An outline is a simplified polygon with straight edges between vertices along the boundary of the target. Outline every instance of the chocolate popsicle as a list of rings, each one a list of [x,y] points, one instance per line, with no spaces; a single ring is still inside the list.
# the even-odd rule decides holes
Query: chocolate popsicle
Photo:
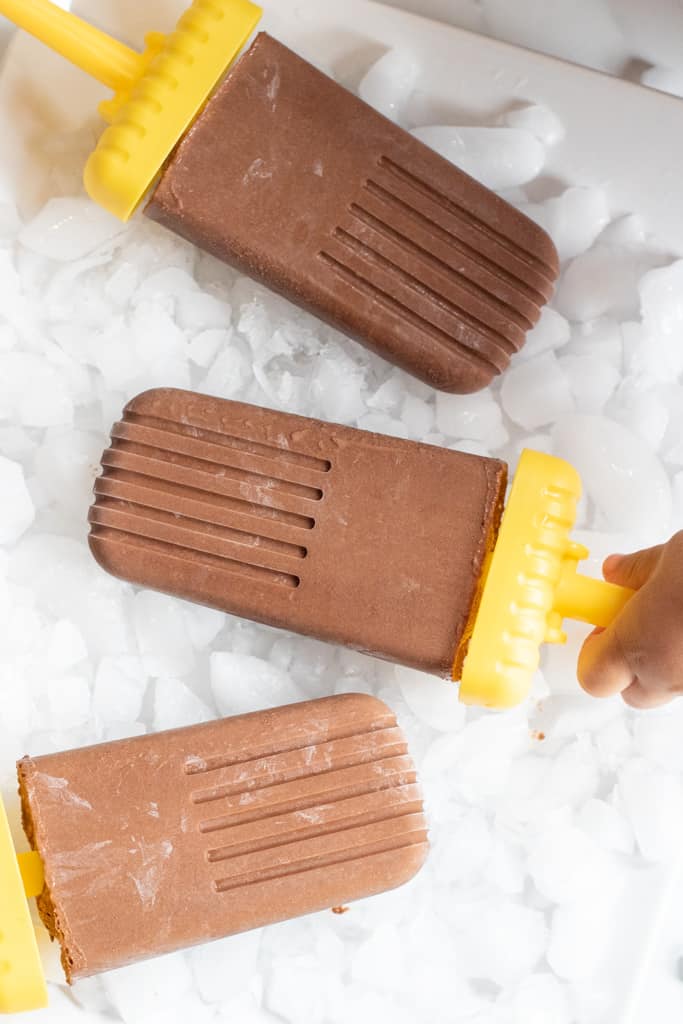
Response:
[[[148,35],[145,54],[136,53],[45,0],[0,0],[0,10],[114,90],[114,98],[99,107],[109,124],[85,169],[85,185],[93,199],[126,221],[145,202],[147,215],[260,281],[433,386],[452,392],[476,392],[505,369],[552,293],[558,270],[558,257],[550,238],[532,221],[264,32],[240,55],[262,11],[247,0],[195,0],[170,36]]]
[[[429,849],[421,795],[404,737],[389,707],[364,694],[346,694],[170,731],[19,761],[18,770],[24,827],[31,844],[42,860],[45,884],[37,902],[43,923],[62,946],[62,964],[69,981],[178,949],[362,898],[404,884],[418,871]]]
[[[174,389],[158,389],[133,398],[113,428],[111,447],[105,451],[90,513],[90,548],[102,567],[123,579],[259,621],[353,648],[447,678],[460,670],[476,609],[483,566],[494,545],[505,493],[506,467],[502,462]]]
[[[262,282],[436,388],[468,393],[484,387],[506,368],[551,295],[559,264],[551,241],[537,225],[264,32],[232,68],[169,161],[145,211],[148,216]]]

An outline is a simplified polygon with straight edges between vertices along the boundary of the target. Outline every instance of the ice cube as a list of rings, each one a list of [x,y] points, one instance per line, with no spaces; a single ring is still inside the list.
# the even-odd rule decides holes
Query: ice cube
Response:
[[[571,415],[559,419],[553,434],[556,454],[568,460],[579,472],[588,495],[597,507],[608,529],[633,531],[641,538],[653,538],[657,542],[669,535],[672,505],[670,484],[659,460],[646,443],[624,427],[603,416]]]
[[[527,335],[526,341],[522,349],[514,358],[513,365],[538,355],[549,349],[556,349],[565,345],[570,339],[570,327],[566,319],[550,306],[544,306],[539,320],[535,326]]]
[[[634,839],[633,831],[622,811],[613,804],[597,798],[592,798],[581,808],[577,818],[577,826],[596,843],[605,849],[613,851],[617,853],[629,855],[633,853]]]
[[[581,830],[567,824],[545,827],[532,843],[529,854],[528,869],[535,886],[544,897],[553,903],[561,904],[574,902],[601,888],[614,868],[611,857]]]
[[[545,162],[545,147],[530,131],[503,127],[439,126],[416,127],[413,131],[413,135],[488,188],[495,190],[507,189],[526,184],[538,175]]]
[[[101,434],[57,426],[47,431],[44,440],[35,455],[35,469],[50,500],[82,519],[84,510],[90,502],[94,480],[97,473],[103,442]]]
[[[551,146],[562,140],[565,134],[565,128],[559,117],[552,110],[542,105],[534,104],[518,107],[507,112],[502,119],[509,128],[519,129],[529,132],[542,142],[546,146]]]
[[[617,322],[608,318],[602,318],[583,324],[578,325],[571,339],[571,343],[565,354],[575,356],[589,356],[603,359],[610,363],[617,371],[621,372],[623,363],[623,340],[621,327]]]
[[[363,395],[364,375],[360,368],[352,360],[342,353],[335,350],[330,352],[316,364],[315,371],[311,384],[310,395],[312,402],[311,415],[327,418],[333,421],[347,423],[356,421],[367,410]]]
[[[232,936],[194,948],[189,952],[189,963],[201,998],[208,1003],[218,1003],[224,1001],[229,993],[232,998],[249,987],[257,970],[257,961],[261,940],[261,930],[255,930],[239,935]]]
[[[403,696],[411,710],[422,722],[439,731],[447,732],[456,731],[464,725],[466,714],[465,706],[459,701],[457,688],[454,684],[406,667],[396,666],[395,673]]]
[[[628,249],[598,240],[595,245],[570,263],[561,280],[554,302],[559,312],[572,321],[584,322],[609,314],[613,317],[622,320],[636,315],[638,311],[637,297],[639,280],[650,268],[659,266],[665,260],[660,255],[636,249]]]
[[[46,707],[50,727],[54,729],[70,729],[81,725],[88,720],[91,698],[89,683],[85,676],[76,674],[70,674],[51,679],[46,695]]]
[[[115,1009],[126,1024],[179,1024],[185,1017],[188,1007],[181,1007],[181,1001],[191,992],[193,980],[185,955],[180,952],[168,955],[107,972],[102,975],[103,986]],[[201,1005],[195,999],[197,1014],[192,1013],[192,1020],[202,1024]]]
[[[2,498],[0,505],[0,544],[13,544],[21,537],[33,522],[35,513],[34,505],[27,487],[22,466],[15,462],[0,455],[0,491]]]
[[[20,244],[34,253],[62,262],[67,262],[80,259],[107,243],[111,246],[114,239],[124,231],[124,225],[118,219],[90,200],[83,198],[51,198],[40,211],[19,233]]]
[[[153,725],[155,731],[159,731],[187,726],[210,720],[213,716],[211,708],[188,686],[179,679],[163,677],[157,679],[154,686]]]
[[[222,714],[231,715],[266,709],[298,701],[303,695],[286,673],[276,668],[264,659],[232,651],[216,651],[210,655],[210,673],[212,690],[219,710]]]
[[[574,403],[569,380],[554,352],[546,352],[531,359],[525,360],[510,368],[504,378],[501,393],[503,406],[508,416],[527,430],[534,430],[551,422],[563,413],[573,411]]]
[[[201,651],[207,649],[225,624],[226,618],[223,612],[202,606],[187,603],[182,605],[182,611],[189,637],[194,647]]]
[[[436,423],[439,430],[447,436],[485,442],[491,450],[506,444],[509,435],[504,426],[500,408],[493,398],[489,389],[475,394],[465,395],[446,394],[439,392],[436,396]]]
[[[591,247],[609,220],[609,209],[605,190],[595,186],[571,187],[559,196],[546,200],[544,204],[544,214],[545,225],[555,244],[562,261],[576,257]]]
[[[488,872],[488,862],[492,855],[493,843],[491,831],[484,814],[476,809],[472,809],[454,823],[440,828],[431,853],[432,867],[436,881],[442,884],[457,882],[472,885]]]
[[[609,410],[616,419],[644,440],[653,451],[658,451],[662,445],[669,426],[669,410],[659,389],[655,388],[644,390],[631,378],[625,380],[610,404]]]
[[[683,784],[680,778],[650,764],[643,759],[633,759],[624,766],[619,776],[618,787],[625,812],[633,827],[638,846],[645,860],[656,862],[669,861],[678,856],[683,848],[683,817],[680,812],[683,801]]]
[[[93,712],[103,723],[108,724],[136,720],[140,714],[148,677],[141,659],[133,655],[124,654],[115,656],[108,655],[101,659],[96,672],[93,695]]]
[[[166,308],[172,308],[174,299],[178,300],[183,294],[199,292],[199,287],[195,279],[186,269],[175,266],[168,266],[158,270],[146,277],[137,291],[136,301],[155,299],[161,301],[164,305],[169,304]]]
[[[578,355],[569,354],[559,357],[559,365],[567,377],[577,411],[591,413],[601,412],[614,392],[620,379],[620,374],[611,361],[599,355]]]
[[[467,916],[461,910],[464,927],[456,938],[457,948],[467,975],[500,986],[506,986],[518,983],[533,970],[544,954],[548,938],[544,915],[541,911],[511,900],[506,900],[470,906]]]
[[[401,418],[413,438],[418,440],[424,438],[433,429],[435,417],[434,407],[429,403],[414,395],[408,394],[405,398],[401,410]]]
[[[44,427],[70,424],[74,417],[74,398],[68,375],[55,365],[31,352],[13,351],[0,352],[0,415],[10,416],[27,427]]]
[[[604,230],[601,237],[602,242],[632,249],[645,243],[647,234],[644,221],[640,215],[633,213],[615,218]]]
[[[308,1024],[312,1021],[322,1021],[328,1017],[327,1006],[336,1004],[341,994],[341,980],[337,971],[322,971],[315,957],[306,954],[298,956],[278,956],[273,958],[265,993],[265,1004],[281,1019],[293,1024]]]
[[[647,339],[647,349],[643,357],[647,368],[661,379],[670,380],[679,376],[683,371],[683,345],[680,340],[683,330],[683,260],[679,260],[669,266],[652,270],[643,277],[639,287],[643,325]]]
[[[253,369],[249,361],[243,352],[233,344],[232,335],[226,347],[221,347],[215,360],[201,383],[201,391],[207,394],[227,398],[234,398],[246,387],[252,376]]]
[[[87,648],[82,633],[72,621],[65,619],[60,619],[53,625],[48,645],[47,656],[50,663],[58,672],[73,668],[87,657]]]
[[[193,669],[195,659],[194,649],[189,637],[181,604],[178,600],[149,591],[143,591],[134,596],[134,624],[140,651],[146,671],[153,676],[165,676],[184,675]]]
[[[189,343],[189,351],[190,359],[198,366],[205,368],[209,366],[219,351],[226,349],[231,342],[231,331],[223,329],[210,329],[199,332]]]
[[[361,99],[372,106],[385,116],[395,121],[400,120],[403,109],[416,85],[420,70],[419,62],[413,54],[403,50],[393,49],[386,52],[367,72],[360,83],[358,92]]]
[[[228,303],[208,293],[197,290],[195,291],[182,291],[176,295],[176,319],[182,330],[193,332],[214,329],[225,329],[231,323],[231,308]]]

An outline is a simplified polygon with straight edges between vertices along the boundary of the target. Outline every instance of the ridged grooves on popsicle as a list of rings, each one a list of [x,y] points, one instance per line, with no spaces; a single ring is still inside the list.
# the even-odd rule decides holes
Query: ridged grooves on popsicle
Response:
[[[289,743],[280,737],[277,742],[267,739],[257,751],[253,751],[248,758],[236,757],[232,753],[204,758],[195,756],[187,759],[184,766],[185,775],[207,774],[220,769],[251,762],[255,759],[280,754],[309,749],[312,743],[308,742],[302,744],[297,741]],[[394,715],[388,712],[383,716],[377,715],[366,729],[360,731],[355,728],[349,728],[341,717],[327,728],[325,735],[325,742],[340,740],[394,727],[396,723]]]
[[[408,322],[446,351],[456,348],[468,361],[479,363],[487,373],[501,373],[508,365],[510,356],[522,347],[526,334],[538,320],[541,308],[551,295],[558,268],[548,264],[469,210],[466,206],[384,156],[378,161],[375,173],[364,182],[357,200],[348,206],[348,221],[332,230],[331,243],[319,253],[319,258],[334,274],[384,308]],[[443,274],[440,291],[414,272],[416,259],[430,272]],[[493,247],[493,253],[483,252],[483,244]]]
[[[380,167],[422,194],[444,212],[453,216],[460,222],[461,232],[466,224],[471,227],[474,240],[481,233],[497,244],[511,259],[507,268],[504,259],[490,259],[483,254],[477,244],[475,248],[483,259],[490,263],[505,276],[515,277],[521,290],[535,293],[539,299],[546,301],[551,297],[558,269],[556,263],[552,266],[540,259],[533,251],[525,249],[514,239],[503,233],[462,204],[456,201],[454,194],[447,195],[389,158],[384,157],[379,160]],[[531,283],[523,276],[510,269],[522,263],[523,274],[531,275],[536,283]]]
[[[349,863],[383,853],[402,850],[421,845],[426,841],[427,833],[422,815],[414,815],[415,829],[409,832],[404,822],[399,822],[399,835],[370,843],[353,845],[349,836],[350,845],[339,852],[327,854],[319,853],[303,857],[299,861],[282,865],[252,870],[219,879],[214,883],[215,891],[219,893],[260,883],[302,874],[308,871]],[[354,838],[358,839],[362,829]]]
[[[266,758],[257,758],[241,764],[238,776],[239,781],[194,792],[191,801],[198,804],[212,802],[231,796],[237,796],[263,788],[277,786],[303,777],[324,775],[348,768],[357,767],[370,761],[382,762],[389,758],[407,755],[407,745],[401,730],[395,727],[374,733],[371,746],[365,734],[302,748],[279,755],[271,755]],[[328,766],[334,759],[335,768],[331,770]]]
[[[211,883],[217,893],[288,877],[427,842],[421,794],[405,739],[392,714],[381,714],[360,731],[343,722],[327,738],[311,744],[276,745],[270,740],[248,758],[193,755],[183,768],[198,788],[191,792],[190,801],[200,815],[194,826],[207,837],[206,860],[217,872]],[[218,804],[222,812],[218,817],[203,816]],[[203,787],[210,779],[215,784],[209,789]]]
[[[179,424],[156,417],[129,413],[112,428],[112,446],[103,454],[103,475],[95,482],[96,502],[90,512],[91,534],[110,543],[154,548],[183,562],[220,568],[230,573],[291,588],[299,586],[301,562],[308,556],[304,532],[315,528],[315,504],[323,499],[325,475],[332,469],[329,460],[230,435]]]
[[[202,820],[199,825],[200,832],[211,833],[233,827],[237,824],[247,824],[269,816],[265,811],[274,808],[272,813],[282,814],[305,811],[315,807],[326,806],[344,800],[415,783],[417,777],[410,758],[406,755],[384,760],[376,769],[371,779],[367,778],[367,768],[362,764],[339,770],[333,777],[317,775],[315,784],[311,783],[306,789],[311,791],[303,797],[289,795],[297,788],[288,783],[281,783],[275,792],[256,790],[254,794],[238,803],[226,814]]]

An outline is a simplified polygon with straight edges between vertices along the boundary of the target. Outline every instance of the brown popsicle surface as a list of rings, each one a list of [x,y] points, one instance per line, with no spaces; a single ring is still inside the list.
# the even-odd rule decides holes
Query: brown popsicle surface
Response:
[[[558,258],[551,240],[536,224],[264,32],[234,66],[175,151],[146,210],[147,215],[294,301],[427,383],[446,391],[469,392],[482,388],[506,368],[551,295],[558,272]]]
[[[418,871],[428,851],[427,832],[414,766],[392,711],[380,701],[363,694],[346,694],[160,733],[34,758],[26,757],[17,764],[24,826],[33,848],[40,852],[45,872],[45,887],[37,903],[44,923],[62,945],[62,962],[69,981],[199,943],[345,903],[402,885]]]
[[[353,648],[447,678],[462,662],[475,608],[483,563],[495,543],[505,490],[506,466],[502,462],[174,389],[160,389],[142,394],[127,404],[122,421],[113,426],[111,447],[103,453],[103,474],[95,483],[96,500],[90,511],[90,546],[99,564],[118,577],[241,616]]]

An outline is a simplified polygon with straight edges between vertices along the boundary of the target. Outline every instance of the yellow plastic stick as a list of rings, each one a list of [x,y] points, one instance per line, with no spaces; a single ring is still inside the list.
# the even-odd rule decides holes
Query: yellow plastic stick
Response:
[[[33,898],[39,895],[43,889],[44,881],[44,873],[42,861],[39,854],[34,851],[17,854],[17,860],[25,895],[27,899]]]
[[[565,618],[577,619],[598,626],[608,626],[633,594],[631,590],[577,574],[578,563],[589,555],[588,550],[570,539],[582,486],[577,472],[565,461],[539,452],[523,451],[517,470],[495,547],[489,564],[460,681],[460,698],[463,702],[497,708],[511,707],[526,698],[539,660],[542,642],[563,643],[567,641],[561,626]]]
[[[100,105],[100,113],[109,123],[85,168],[84,181],[90,197],[124,221],[131,217],[164,167],[166,161],[248,39],[260,19],[262,10],[249,0],[195,0],[180,18],[175,30],[167,37],[157,33],[148,33],[144,54],[132,50],[47,0],[0,0],[0,12],[114,91],[114,98]]]
[[[18,26],[31,34],[103,84],[115,91],[130,88],[141,72],[141,55],[72,14],[67,12],[48,0],[0,0],[0,13]]]
[[[27,899],[41,891],[43,884],[43,871],[40,857],[35,853],[16,855],[3,803],[0,798],[0,1013],[15,1013],[42,1008],[47,1005],[47,990],[35,933]]]

